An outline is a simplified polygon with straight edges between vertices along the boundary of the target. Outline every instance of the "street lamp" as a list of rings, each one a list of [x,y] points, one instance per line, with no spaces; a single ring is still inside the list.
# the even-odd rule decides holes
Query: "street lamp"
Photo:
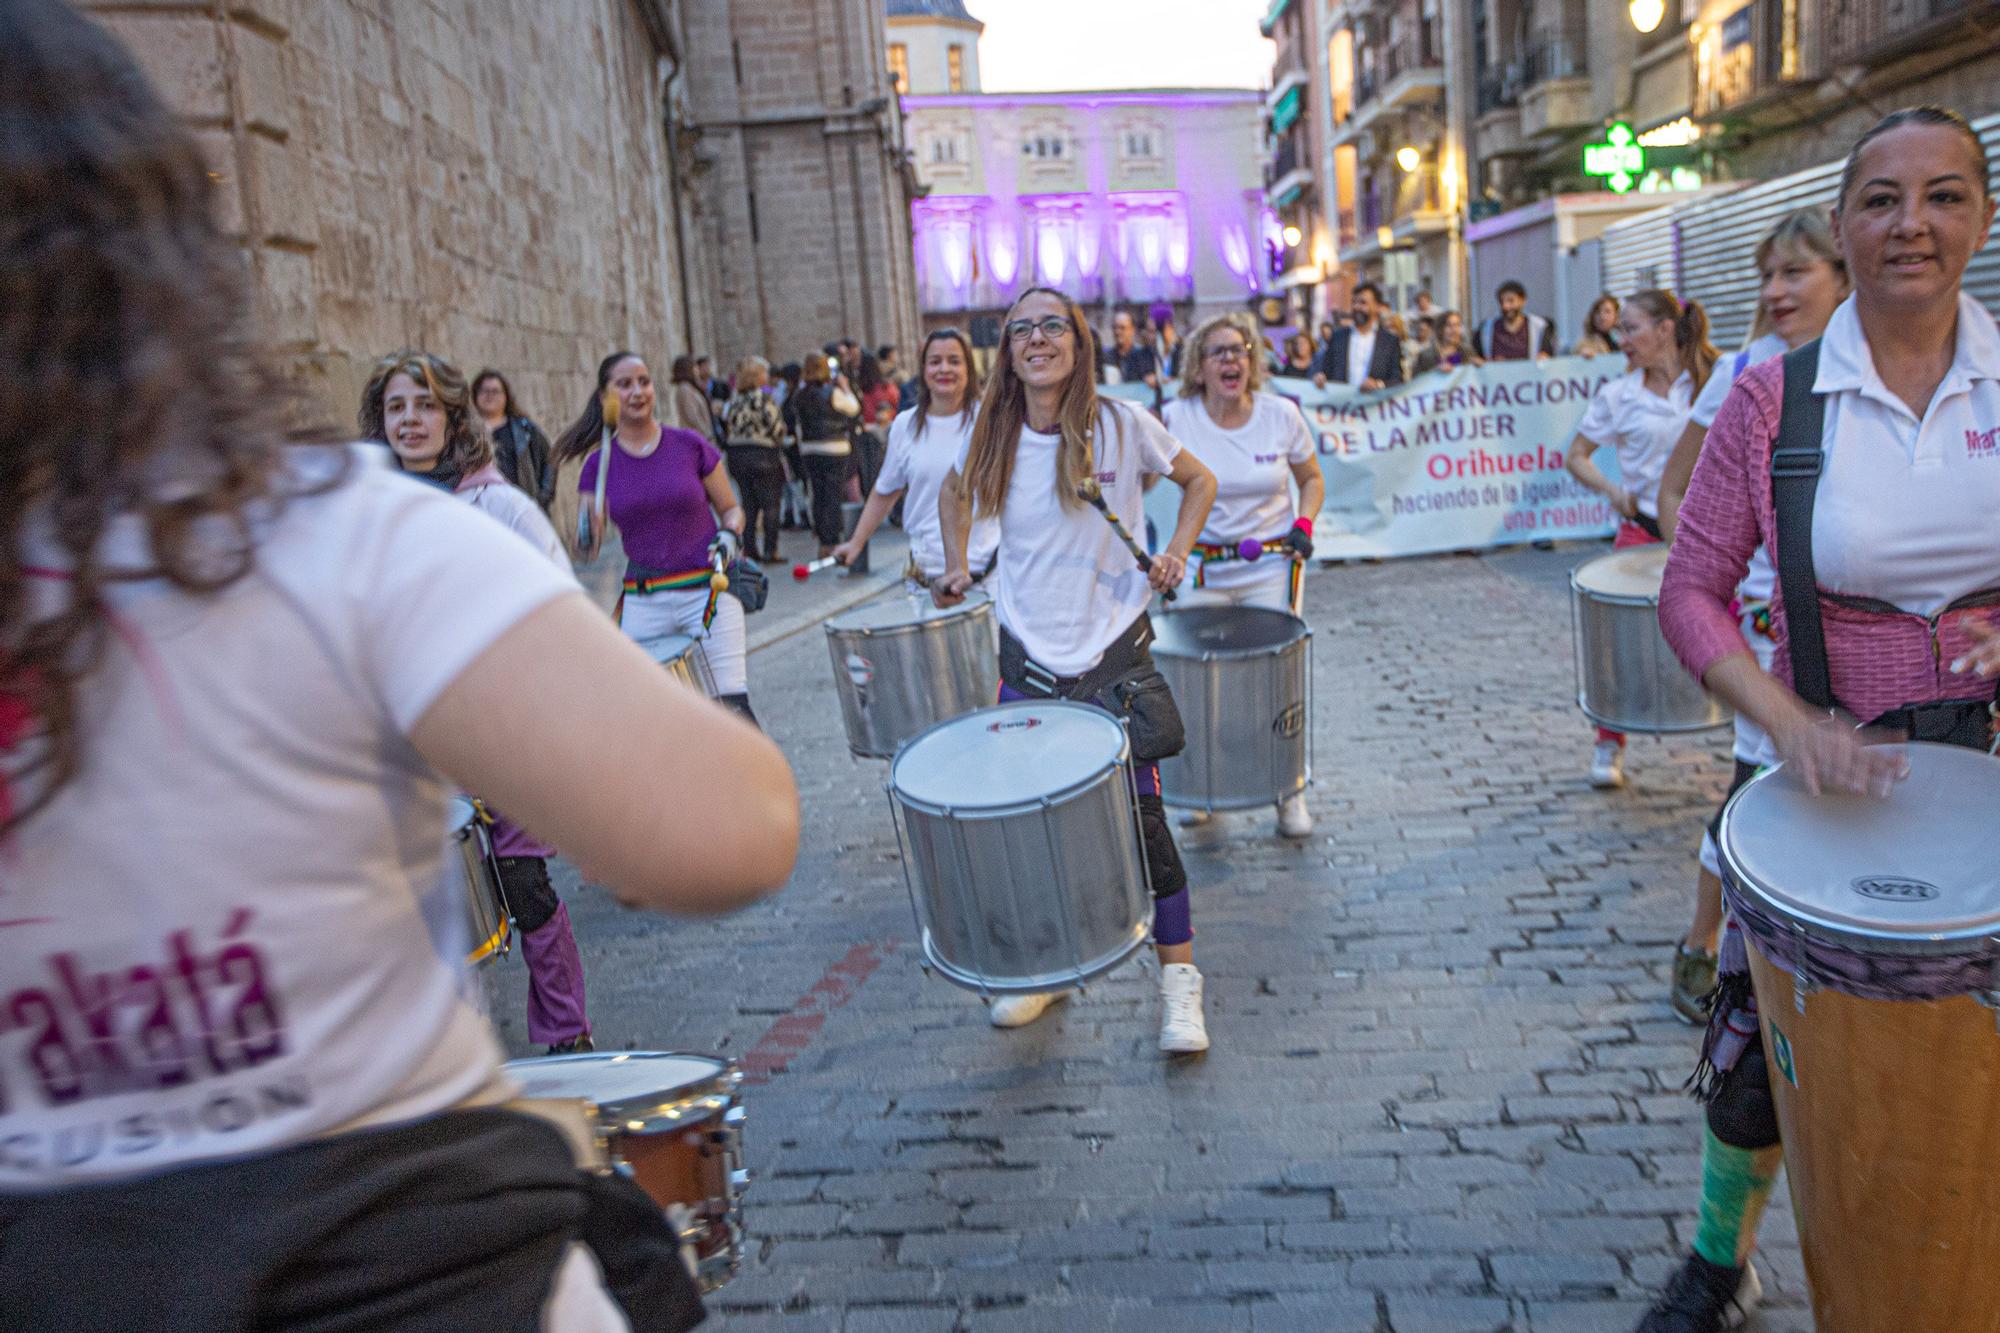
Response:
[[[1415,173],[1421,164],[1422,156],[1419,150],[1415,146],[1406,144],[1397,151],[1395,160],[1400,168],[1406,173]]]
[[[1650,34],[1658,28],[1665,16],[1665,0],[1629,0],[1628,13],[1634,26],[1641,34]]]
[[[1282,235],[1287,248],[1295,248],[1299,246],[1303,238],[1303,233],[1296,224],[1288,224],[1283,227]]]

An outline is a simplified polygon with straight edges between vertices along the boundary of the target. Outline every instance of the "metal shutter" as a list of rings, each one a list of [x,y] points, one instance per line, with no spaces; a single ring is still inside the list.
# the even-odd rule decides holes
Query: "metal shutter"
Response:
[[[1657,287],[1677,289],[1674,231],[1675,206],[1666,205],[1607,226],[1600,238],[1601,290],[1623,300],[1637,291]]]

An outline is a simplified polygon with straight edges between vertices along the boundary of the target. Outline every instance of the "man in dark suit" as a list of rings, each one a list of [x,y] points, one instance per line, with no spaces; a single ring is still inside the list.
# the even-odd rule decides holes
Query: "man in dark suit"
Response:
[[[1403,383],[1401,340],[1381,325],[1381,315],[1384,308],[1380,289],[1371,282],[1364,282],[1354,290],[1351,326],[1336,329],[1314,364],[1314,383],[1322,388],[1329,382],[1346,383],[1363,390],[1376,390]]]

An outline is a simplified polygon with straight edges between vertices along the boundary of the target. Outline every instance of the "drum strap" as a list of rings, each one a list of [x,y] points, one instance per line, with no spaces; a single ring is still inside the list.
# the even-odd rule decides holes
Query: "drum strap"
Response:
[[[1834,708],[1812,547],[1813,518],[1823,461],[1824,402],[1813,392],[1819,361],[1820,342],[1816,339],[1784,354],[1782,407],[1770,464],[1780,588],[1787,621],[1787,639],[1795,692],[1809,704],[1822,709]]]

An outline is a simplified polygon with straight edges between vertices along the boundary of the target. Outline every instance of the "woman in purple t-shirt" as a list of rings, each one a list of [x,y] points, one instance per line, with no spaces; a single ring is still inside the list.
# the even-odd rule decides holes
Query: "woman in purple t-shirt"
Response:
[[[715,445],[700,433],[661,425],[655,418],[655,387],[644,359],[620,350],[600,363],[595,391],[580,417],[563,435],[555,448],[557,462],[590,453],[577,482],[584,508],[591,514],[593,533],[602,534],[607,515],[594,509],[599,469],[609,457],[603,505],[621,533],[628,558],[619,624],[637,642],[676,632],[701,641],[721,701],[754,718],[748,700],[743,607],[737,599],[711,590],[711,549],[720,544],[727,559],[735,559],[746,518]],[[606,428],[603,400],[607,393],[616,397],[617,411],[608,451],[598,448]]]

